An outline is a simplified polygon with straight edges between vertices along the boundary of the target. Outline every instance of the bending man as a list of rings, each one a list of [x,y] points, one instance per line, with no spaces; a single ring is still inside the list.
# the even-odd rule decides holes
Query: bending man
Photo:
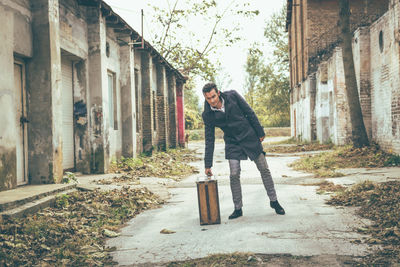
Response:
[[[254,161],[261,175],[263,183],[270,201],[270,207],[274,209],[277,214],[285,215],[285,212],[278,202],[274,185],[265,157],[261,142],[265,139],[265,133],[255,113],[245,100],[235,91],[220,92],[214,83],[207,83],[203,88],[203,94],[205,98],[204,111],[202,116],[205,126],[205,140],[206,144],[204,161],[206,175],[212,175],[212,170],[215,136],[215,127],[219,127],[224,132],[225,150],[225,157],[229,161],[230,173],[230,183],[234,205],[234,210],[228,219],[234,219],[242,216],[242,196],[240,180],[240,161],[249,158]]]

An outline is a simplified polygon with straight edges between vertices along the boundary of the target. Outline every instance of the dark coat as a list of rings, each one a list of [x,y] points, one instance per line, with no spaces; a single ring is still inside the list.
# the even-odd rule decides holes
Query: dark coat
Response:
[[[229,91],[221,92],[220,96],[224,99],[225,112],[215,111],[211,110],[210,105],[205,101],[202,117],[205,125],[205,141],[206,145],[205,152],[205,168],[212,168],[215,138],[215,127],[219,127],[224,132],[225,150],[225,158],[228,159],[245,160],[249,158],[254,161],[263,151],[262,145],[259,138],[265,136],[265,133],[255,113],[242,96],[240,96],[236,91],[233,90]]]

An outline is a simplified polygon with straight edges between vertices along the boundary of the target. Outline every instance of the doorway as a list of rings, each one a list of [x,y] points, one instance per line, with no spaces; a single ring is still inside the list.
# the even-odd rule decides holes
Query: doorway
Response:
[[[16,155],[16,165],[17,185],[22,185],[27,184],[28,180],[28,164],[27,155],[28,143],[27,124],[28,124],[26,104],[25,76],[25,65],[22,61],[16,60],[14,62],[14,71],[15,93],[16,119],[17,130]]]
[[[62,125],[62,139],[63,143],[62,147],[63,151],[63,170],[74,170],[75,166],[74,130],[73,109],[73,62],[65,58],[62,58],[61,70],[62,74]]]

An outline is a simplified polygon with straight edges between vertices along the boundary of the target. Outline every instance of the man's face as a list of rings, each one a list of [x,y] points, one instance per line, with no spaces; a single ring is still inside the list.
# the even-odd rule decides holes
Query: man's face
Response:
[[[210,105],[211,107],[216,108],[220,108],[220,104],[219,106],[220,101],[219,96],[220,98],[220,92],[217,93],[215,88],[208,92],[203,94],[206,100]]]

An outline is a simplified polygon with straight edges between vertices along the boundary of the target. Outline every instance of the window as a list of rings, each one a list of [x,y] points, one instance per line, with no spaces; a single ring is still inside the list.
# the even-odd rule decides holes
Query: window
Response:
[[[110,126],[111,127],[115,130],[118,130],[117,108],[117,99],[116,84],[115,73],[109,72],[108,73],[108,83],[109,111],[108,109]]]
[[[384,32],[380,31],[379,36],[379,45],[380,51],[382,54],[384,46],[383,33]]]

